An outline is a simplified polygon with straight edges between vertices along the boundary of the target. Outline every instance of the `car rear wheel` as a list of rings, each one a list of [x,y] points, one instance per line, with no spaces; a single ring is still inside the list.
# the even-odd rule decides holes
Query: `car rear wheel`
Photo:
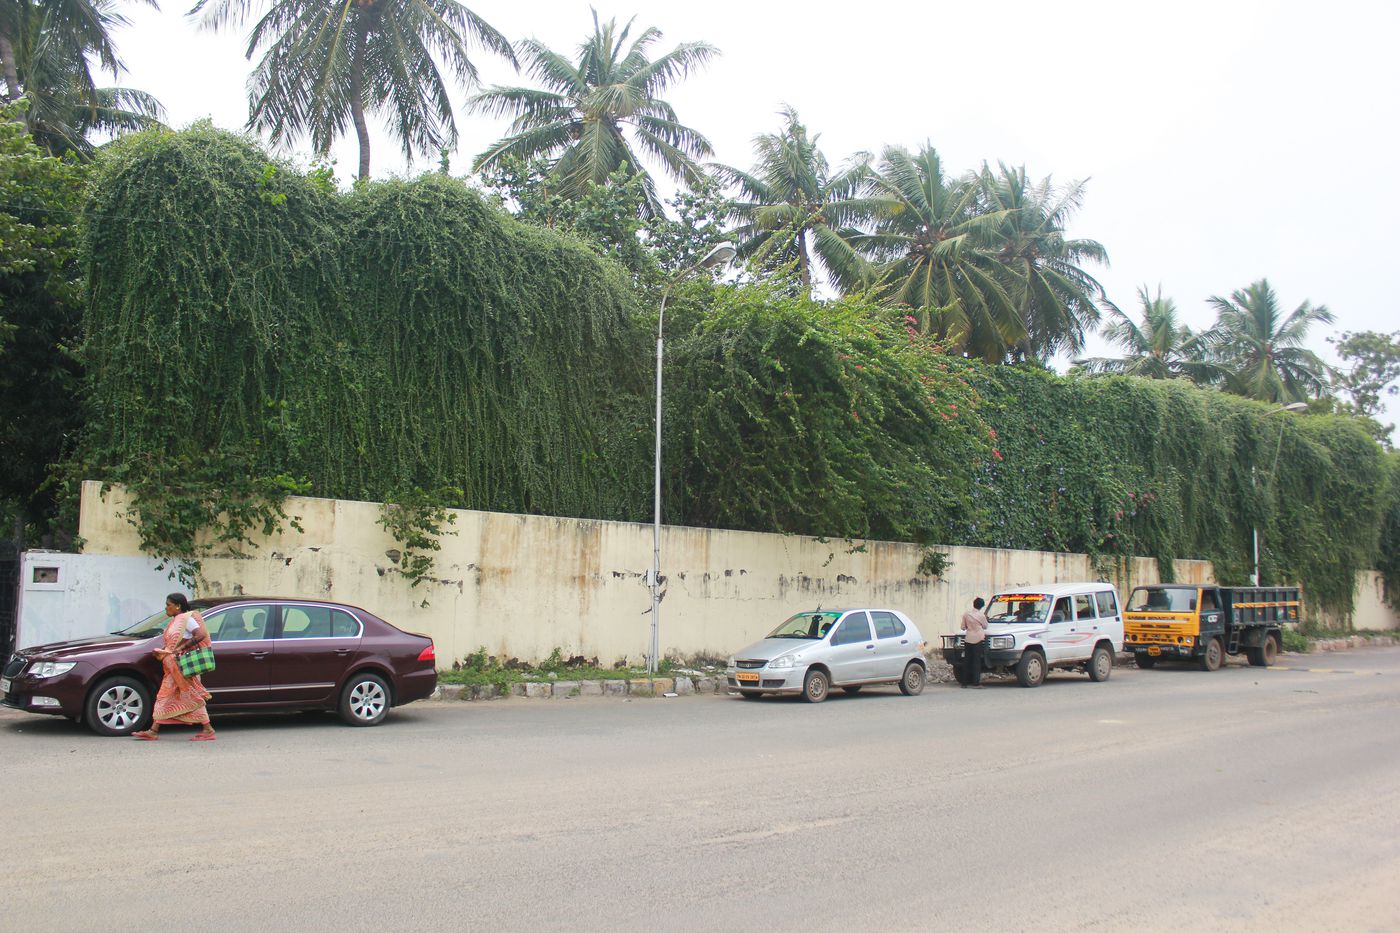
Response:
[[[1047,671],[1045,658],[1037,651],[1028,650],[1023,653],[1016,666],[1016,674],[1019,684],[1024,687],[1037,687],[1044,682]]]
[[[1199,663],[1202,671],[1213,672],[1219,669],[1222,663],[1224,653],[1222,645],[1218,638],[1212,638],[1207,645]]]
[[[84,719],[91,731],[103,736],[126,736],[139,729],[148,727],[151,720],[151,696],[149,688],[139,680],[124,675],[102,681],[89,695],[85,704]]]
[[[808,702],[817,703],[824,701],[827,697],[829,692],[829,677],[821,670],[810,670],[804,680],[803,696]]]
[[[1158,659],[1144,652],[1135,653],[1135,662],[1138,667],[1144,669],[1152,669],[1156,664]]]
[[[379,724],[386,717],[389,707],[389,689],[384,680],[376,674],[363,673],[354,676],[344,688],[339,706],[340,717],[348,724],[355,726],[371,726]]]
[[[1088,674],[1093,682],[1105,682],[1110,677],[1113,666],[1113,654],[1106,645],[1098,645],[1095,650],[1088,664]]]
[[[900,691],[907,696],[917,696],[923,691],[925,680],[924,672],[922,666],[916,662],[911,662],[907,664],[899,684]]]

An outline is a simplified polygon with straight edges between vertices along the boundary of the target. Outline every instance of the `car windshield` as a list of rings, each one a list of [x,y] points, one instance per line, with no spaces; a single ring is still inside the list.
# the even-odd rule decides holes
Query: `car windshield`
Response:
[[[1134,589],[1129,601],[1128,612],[1186,612],[1195,611],[1197,594],[1195,588],[1140,587]]]
[[[827,612],[817,611],[794,615],[768,634],[767,638],[785,638],[811,640],[818,640],[825,636],[840,615],[840,612]]]
[[[1049,612],[1051,599],[1043,594],[1003,594],[993,598],[986,611],[989,623],[1043,622]]]
[[[137,638],[152,637],[161,633],[171,620],[163,609],[137,624],[113,633],[114,634]]]

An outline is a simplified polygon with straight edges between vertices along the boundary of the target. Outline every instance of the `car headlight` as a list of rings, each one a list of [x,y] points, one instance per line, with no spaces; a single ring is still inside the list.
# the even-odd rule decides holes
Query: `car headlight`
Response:
[[[794,665],[794,658],[790,655],[786,655],[772,660],[766,665],[771,669],[791,669]]]
[[[47,678],[65,674],[73,668],[76,662],[58,662],[49,661],[45,662],[36,662],[30,670],[30,675],[41,678]]]
[[[1016,638],[1012,635],[1000,635],[998,636],[992,636],[989,640],[989,648],[996,650],[1002,650],[1014,648]]]

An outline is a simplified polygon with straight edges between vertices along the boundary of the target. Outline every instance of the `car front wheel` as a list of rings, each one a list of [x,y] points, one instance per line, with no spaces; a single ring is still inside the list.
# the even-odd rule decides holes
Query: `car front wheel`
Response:
[[[903,676],[899,683],[899,689],[905,696],[917,696],[923,691],[925,680],[923,669],[919,663],[911,662],[906,665]]]
[[[119,676],[101,682],[89,695],[85,704],[84,719],[89,728],[100,736],[124,736],[149,725],[151,714],[151,697],[149,688],[142,682],[131,677]]]
[[[1224,651],[1220,639],[1212,638],[1206,646],[1199,662],[1200,669],[1207,672],[1215,672],[1222,666]]]
[[[353,676],[343,690],[339,707],[340,716],[348,724],[355,726],[371,726],[379,724],[386,717],[389,707],[389,690],[385,681],[376,674],[364,673]]]
[[[1024,687],[1037,687],[1044,682],[1047,671],[1045,658],[1037,651],[1028,650],[1023,653],[1016,666],[1016,674],[1019,684]]]
[[[819,670],[810,670],[804,680],[803,696],[808,702],[815,703],[821,702],[827,698],[829,691],[829,678],[825,673]]]

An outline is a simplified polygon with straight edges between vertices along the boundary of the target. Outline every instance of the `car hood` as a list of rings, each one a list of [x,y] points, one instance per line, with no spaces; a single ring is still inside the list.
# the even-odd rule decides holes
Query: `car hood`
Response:
[[[155,636],[144,638],[137,638],[121,635],[108,635],[81,639],[50,643],[22,649],[17,653],[34,660],[71,660],[98,653],[126,648],[154,640]]]
[[[987,630],[988,636],[995,635],[1015,635],[1019,637],[1034,637],[1043,636],[1049,630],[1046,622],[1027,622],[1025,623],[989,623]]]
[[[760,640],[735,653],[734,658],[741,659],[771,661],[782,655],[795,653],[826,644],[820,640],[774,638]]]

